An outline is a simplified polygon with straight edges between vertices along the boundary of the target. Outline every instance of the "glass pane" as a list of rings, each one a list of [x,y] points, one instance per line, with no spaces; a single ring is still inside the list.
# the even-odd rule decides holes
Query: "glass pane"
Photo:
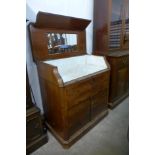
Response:
[[[60,33],[56,33],[51,32],[47,33],[48,42],[47,47],[48,45],[48,52],[49,54],[58,53],[69,52],[76,51],[77,49],[77,34]]]
[[[124,8],[123,5],[124,5],[123,1],[125,0],[112,0],[112,12],[111,17],[110,28],[109,43],[109,48],[112,49],[120,48],[121,44],[121,40],[122,24],[123,8]]]
[[[123,9],[122,11],[124,3],[122,2],[125,0],[112,0],[112,12],[111,21],[117,21],[122,19],[122,15]]]

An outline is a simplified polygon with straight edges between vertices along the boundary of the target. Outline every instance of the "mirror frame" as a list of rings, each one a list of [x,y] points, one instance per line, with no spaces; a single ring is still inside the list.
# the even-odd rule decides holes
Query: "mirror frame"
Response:
[[[32,22],[29,26],[32,50],[34,61],[42,61],[50,59],[55,59],[68,57],[81,55],[86,54],[86,31],[84,30],[76,30],[78,31],[72,30],[60,30],[49,28],[51,29],[36,28]],[[48,49],[47,45],[48,39],[46,35],[49,32],[65,33],[72,34],[77,34],[77,49],[76,51],[60,53],[56,53],[50,54],[48,53]]]

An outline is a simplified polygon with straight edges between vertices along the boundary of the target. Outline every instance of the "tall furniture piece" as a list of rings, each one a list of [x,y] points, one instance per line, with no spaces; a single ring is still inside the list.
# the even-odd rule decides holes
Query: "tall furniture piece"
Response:
[[[30,90],[29,82],[27,74],[26,75],[26,107],[26,154],[28,154],[34,151],[41,146],[47,142],[47,136],[44,130],[40,113],[40,111],[32,102]]]
[[[129,1],[127,0],[94,0],[94,31],[93,38],[94,36],[93,43],[93,49],[97,55],[98,54],[104,55],[109,52],[107,51],[125,50],[129,48],[129,12],[128,14],[129,8]]]
[[[112,109],[114,107],[119,103],[125,98],[128,96],[129,92],[129,60],[128,51],[116,51],[118,52],[113,52],[108,54],[107,57],[109,63],[110,63],[111,67],[110,78],[109,101],[109,105]]]
[[[108,105],[109,79],[109,73],[110,69],[105,57],[101,56],[86,55],[86,33],[85,29],[90,22],[89,20],[82,19],[64,16],[41,12],[38,12],[36,23],[32,23],[30,26],[30,30],[32,49],[33,56],[38,68],[38,75],[39,75],[42,98],[46,121],[46,124],[50,131],[62,145],[65,149],[69,147],[105,116],[108,112]],[[64,43],[59,41],[61,37],[64,37],[65,39]],[[53,40],[52,36],[56,35],[58,40]],[[56,42],[54,46],[53,41]],[[67,50],[62,50],[64,48]]]
[[[106,56],[111,67],[110,82],[109,99],[109,103],[110,107],[113,107],[119,103],[123,99],[128,95],[129,75],[129,51],[128,53],[129,45],[129,12],[128,14],[129,8],[129,0],[94,0],[94,25],[93,46],[94,54],[98,55],[102,55]]]

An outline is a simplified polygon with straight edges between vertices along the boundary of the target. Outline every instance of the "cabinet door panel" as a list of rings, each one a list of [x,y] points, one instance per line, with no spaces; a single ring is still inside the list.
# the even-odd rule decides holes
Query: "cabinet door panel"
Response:
[[[92,93],[91,93],[93,96],[97,94],[101,91],[107,90],[109,87],[109,76],[110,72],[105,72],[107,73],[103,73],[99,75],[94,76],[92,79]]]
[[[107,94],[108,94],[107,90],[103,91],[100,92],[96,95],[92,97],[92,108],[91,106],[92,110],[92,119],[102,112],[103,112],[103,110],[107,108],[107,102],[108,98]]]
[[[80,104],[76,105],[69,110],[68,112],[69,128],[69,133],[70,137],[72,135],[82,127],[90,121],[90,103],[91,103],[90,99],[86,99],[88,100],[81,101]]]
[[[68,108],[70,108],[82,101],[88,98],[91,94],[92,84],[91,80],[86,80],[88,81],[81,81],[77,83],[70,86],[67,86],[66,89],[66,94],[68,102]]]
[[[31,118],[29,118],[27,119],[26,126],[26,138],[27,144],[32,142],[42,135],[42,130],[40,129],[42,129],[40,120],[39,116],[35,116]]]
[[[119,69],[118,72],[118,81],[117,85],[118,83],[117,90],[117,96],[119,96],[123,95],[126,91],[126,86],[127,88],[126,83],[128,83],[127,79],[128,73],[128,69],[126,68],[121,68],[123,69]]]

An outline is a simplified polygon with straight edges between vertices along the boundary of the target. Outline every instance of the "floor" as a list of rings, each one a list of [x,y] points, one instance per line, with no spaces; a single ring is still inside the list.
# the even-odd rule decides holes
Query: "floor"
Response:
[[[128,155],[129,153],[129,143],[127,138],[127,134],[129,119],[129,100],[127,97],[124,101],[112,110],[109,110],[109,114],[93,128],[69,149],[63,149],[62,147],[52,135],[48,132],[48,135],[49,139],[48,143],[43,146],[31,154],[32,155]]]

